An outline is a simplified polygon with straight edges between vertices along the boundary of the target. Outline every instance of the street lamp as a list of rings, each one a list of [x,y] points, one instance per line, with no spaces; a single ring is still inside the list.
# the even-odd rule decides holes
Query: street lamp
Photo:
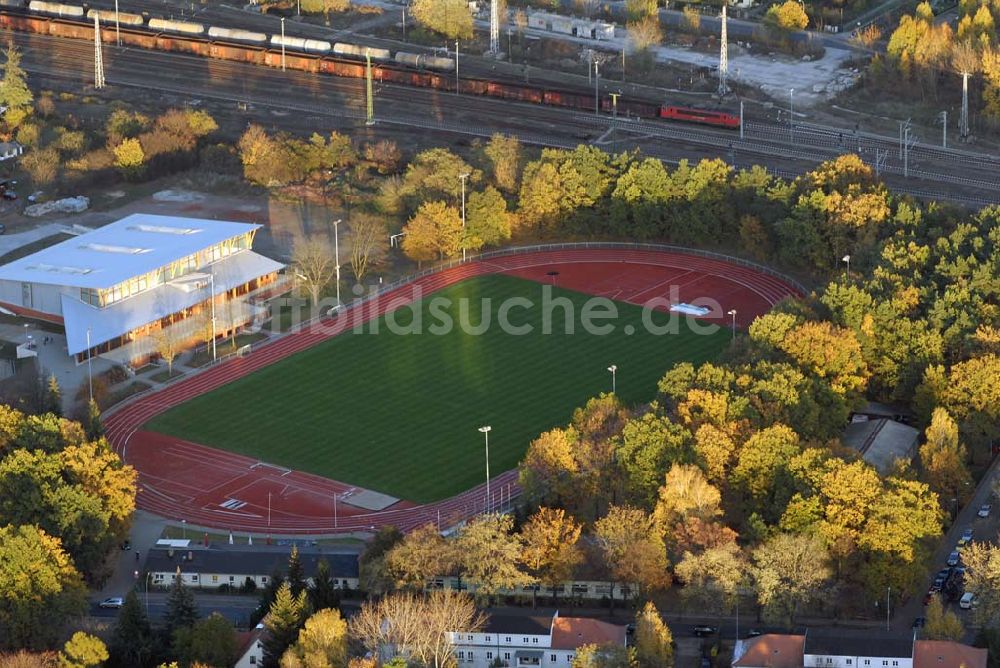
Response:
[[[842,258],[842,262],[846,263],[846,271],[849,277],[850,273],[850,264],[851,256],[848,254]]]
[[[793,102],[794,88],[789,88],[789,123],[790,139],[794,142],[794,135],[793,112]]]
[[[285,44],[285,18],[281,16],[280,20],[281,34],[281,65],[282,71],[286,71]]]
[[[732,309],[727,312],[727,315],[730,315],[732,319],[732,337],[735,341],[736,329],[736,319],[737,311],[734,309]]]
[[[93,402],[92,370],[92,359],[91,336],[91,329],[88,327],[86,334],[86,338],[88,353],[88,373],[89,395],[90,402]]]
[[[488,434],[491,430],[491,426],[486,425],[479,428],[479,431],[484,434],[485,442],[486,480],[486,484],[487,512],[489,512],[490,498],[490,484],[489,461]]]
[[[612,393],[616,395],[616,377],[617,365],[612,365],[608,367],[608,371],[612,373],[612,384],[613,386]]]
[[[149,612],[149,601],[148,597],[149,591],[149,583],[152,573],[148,571],[145,580],[145,602],[146,614],[148,618]],[[180,577],[179,573],[177,577]],[[135,572],[138,574],[138,571]]]
[[[466,242],[465,238],[466,218],[465,193],[465,189],[466,179],[471,175],[468,173],[458,175],[461,181],[461,209],[462,217],[463,239],[463,246],[462,250],[464,263],[466,260]]]
[[[120,47],[121,45],[120,31],[119,14],[119,4],[118,0],[115,0],[115,18],[116,40],[117,46]]]
[[[336,283],[336,296],[338,309],[341,305],[341,299],[340,286],[341,276],[340,271],[341,267],[339,259],[339,225],[342,221],[342,219],[338,219],[333,221],[335,232],[335,261]]]

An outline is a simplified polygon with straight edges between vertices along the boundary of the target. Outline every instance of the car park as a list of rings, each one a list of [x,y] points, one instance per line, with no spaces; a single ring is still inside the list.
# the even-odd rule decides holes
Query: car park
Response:
[[[698,637],[706,637],[714,634],[717,632],[717,628],[709,625],[696,625],[693,630],[693,634]]]
[[[99,604],[99,608],[110,609],[114,609],[121,608],[124,602],[122,597],[112,597],[102,600]]]
[[[992,508],[991,504],[983,504],[977,513],[977,516],[981,518],[985,518],[989,517]]]
[[[947,560],[947,565],[953,567],[958,565],[960,561],[961,557],[961,553],[957,550],[951,552]]]

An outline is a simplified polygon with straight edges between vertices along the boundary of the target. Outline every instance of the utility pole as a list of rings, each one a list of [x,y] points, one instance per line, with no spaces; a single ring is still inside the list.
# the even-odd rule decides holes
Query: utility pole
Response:
[[[940,115],[942,120],[942,147],[947,148],[947,110],[942,111]]]
[[[499,13],[498,0],[491,0],[490,15],[490,53],[494,56],[499,55]]]
[[[102,52],[102,48],[99,21],[99,12],[95,12],[94,17],[95,53],[94,59],[95,73],[95,89],[103,89],[105,85],[105,79]]]
[[[962,105],[960,119],[960,136],[963,140],[969,137],[969,121],[968,98],[968,81],[970,74],[969,72],[962,72],[963,81],[962,88]]]
[[[286,57],[285,34],[285,18],[281,17],[280,21],[281,35],[281,67],[282,71],[286,71]]]
[[[595,93],[595,115],[599,115],[599,64],[596,59],[594,62],[594,71],[595,79],[594,77]]]
[[[720,98],[725,97],[727,90],[728,66],[727,15],[727,2],[723,2],[721,24],[720,49],[719,74],[719,81],[718,94]]]
[[[366,60],[366,93],[367,97],[366,120],[366,125],[371,126],[375,124],[373,102],[372,65],[371,67],[370,49],[366,48],[365,54]]]
[[[740,139],[743,140],[744,138],[744,101],[740,99]]]

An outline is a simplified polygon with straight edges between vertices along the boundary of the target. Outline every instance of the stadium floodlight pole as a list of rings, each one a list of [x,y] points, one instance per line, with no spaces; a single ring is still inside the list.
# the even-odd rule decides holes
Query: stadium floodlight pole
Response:
[[[613,386],[612,390],[612,394],[616,394],[616,377],[617,365],[612,365],[608,367],[608,371],[612,373],[612,382]]]
[[[212,338],[212,354],[213,362],[217,362],[216,337],[217,337],[216,324],[215,300],[214,279],[214,273],[210,269],[209,278],[209,282],[211,310]]]
[[[340,288],[341,274],[340,272],[341,268],[339,256],[339,225],[342,221],[342,219],[338,219],[333,222],[335,233],[335,252],[336,292],[337,306],[341,307],[341,297]]]
[[[119,15],[119,4],[118,0],[115,0],[115,18],[116,40],[117,46],[121,46],[120,30]]]
[[[599,63],[595,58],[594,65],[594,73],[595,77],[594,81],[595,87],[595,115],[599,115]]]
[[[736,332],[736,320],[737,310],[731,309],[726,313],[731,316],[732,320],[732,339],[735,340]]]
[[[88,351],[88,372],[89,396],[90,402],[93,402],[92,368],[92,359],[91,336],[91,330],[89,327],[86,333],[86,339]]]
[[[466,254],[466,241],[465,237],[466,221],[465,189],[466,180],[470,175],[469,173],[459,174],[461,182],[461,212],[462,218],[463,242],[462,253],[464,263],[467,259]]]
[[[485,442],[486,479],[486,486],[487,512],[489,512],[490,490],[489,456],[488,435],[491,430],[491,426],[487,425],[479,428],[479,431],[484,434]]]
[[[285,17],[280,17],[281,39],[282,42],[281,47],[281,67],[283,72],[286,71],[286,58],[285,35]]]

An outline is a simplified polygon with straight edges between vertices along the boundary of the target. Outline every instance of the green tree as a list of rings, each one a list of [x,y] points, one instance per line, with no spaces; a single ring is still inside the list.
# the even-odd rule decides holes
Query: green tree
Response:
[[[377,532],[359,558],[359,577],[362,590],[370,594],[382,594],[391,590],[395,584],[395,580],[385,563],[386,557],[390,550],[404,538],[403,534],[394,526],[383,526]]]
[[[326,559],[320,559],[308,593],[311,609],[317,611],[328,609],[338,609],[340,602],[340,596]]]
[[[108,650],[101,639],[83,632],[77,631],[65,644],[60,657],[60,664],[65,668],[87,668],[100,665],[109,658]]]
[[[509,515],[492,513],[479,516],[464,526],[457,537],[454,550],[462,571],[470,585],[476,587],[477,596],[490,598],[495,596],[503,589],[511,589],[531,583],[531,577],[519,568],[523,541],[520,535],[513,533],[513,518]]]
[[[627,421],[617,439],[615,457],[624,475],[625,493],[638,504],[647,507],[654,503],[659,486],[663,483],[663,472],[675,464],[693,461],[690,432],[682,426],[673,422],[659,411],[658,405],[653,404],[649,410]]]
[[[832,574],[828,564],[827,552],[821,540],[814,536],[787,534],[778,534],[756,548],[752,554],[752,572],[759,603],[763,606],[765,618],[793,626],[798,607],[820,597]]]
[[[793,481],[789,468],[792,458],[800,452],[798,436],[792,429],[784,425],[776,424],[751,436],[739,452],[737,464],[733,471],[732,480],[754,502],[753,509],[761,513],[772,523],[777,521],[794,492]]]
[[[929,640],[939,640],[961,642],[965,634],[965,629],[960,618],[954,611],[945,609],[939,595],[934,594],[926,609],[926,623],[922,633],[923,638]]]
[[[187,657],[189,662],[206,664],[218,668],[227,668],[233,665],[238,657],[238,638],[231,622],[215,611],[210,616],[195,623],[191,630],[190,641]]]
[[[183,583],[179,565],[166,602],[166,609],[164,615],[165,630],[168,638],[172,638],[175,631],[182,629],[190,629],[199,618],[198,608],[193,593]]]
[[[638,668],[670,668],[673,664],[673,639],[671,631],[663,621],[657,609],[651,601],[647,601],[645,605],[636,617],[635,626],[635,657]]]
[[[299,634],[298,639],[284,654],[281,661],[281,668],[343,668],[347,665],[348,655],[348,639],[347,624],[337,610],[326,609],[313,614],[306,622]]]
[[[3,118],[8,127],[15,130],[31,112],[33,96],[27,84],[26,75],[21,66],[21,55],[19,49],[10,41],[4,53],[5,60],[3,77],[0,81],[0,106],[8,107]]]
[[[307,616],[307,596],[303,590],[297,597],[292,595],[290,585],[285,581],[277,591],[274,602],[271,606],[268,614],[264,621],[265,626],[268,631],[263,641],[263,667],[268,668],[278,668],[282,656],[289,647],[296,642],[301,628]]]
[[[84,612],[85,606],[83,585],[70,557],[63,549],[60,540],[33,526],[0,526],[0,648],[39,648],[51,644],[67,620]]]
[[[135,591],[129,591],[119,612],[113,635],[111,647],[111,655],[118,665],[137,666],[147,665],[155,655],[158,649],[155,636],[150,626],[149,621]]]
[[[304,572],[297,547],[293,545],[289,556],[286,580],[290,588],[293,597],[298,597],[306,588],[306,584]]]
[[[423,203],[404,227],[405,236],[402,243],[403,250],[409,258],[418,262],[451,257],[462,248],[463,232],[461,219],[458,210],[440,201],[432,201]]]
[[[93,441],[101,438],[104,434],[100,411],[97,402],[91,399],[87,404],[87,413],[86,418],[83,424],[86,434],[87,439]]]

